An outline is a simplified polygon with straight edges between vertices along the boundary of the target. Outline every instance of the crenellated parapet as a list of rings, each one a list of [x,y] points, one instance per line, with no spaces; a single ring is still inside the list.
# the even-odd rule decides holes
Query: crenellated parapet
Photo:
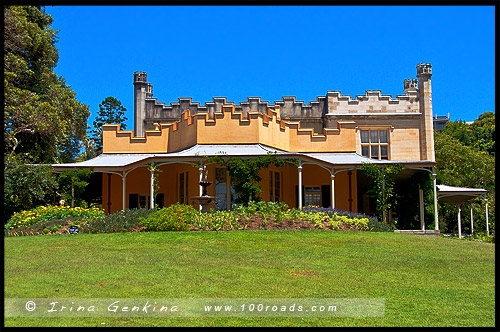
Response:
[[[356,114],[363,115],[369,114],[373,115],[382,114],[400,114],[419,113],[418,98],[418,90],[407,90],[404,95],[398,95],[395,99],[388,95],[382,95],[381,90],[369,90],[363,95],[358,95],[354,100],[348,95],[341,95],[340,91],[329,91],[327,94],[328,113],[325,115],[352,115]]]
[[[213,97],[211,102],[206,102],[203,106],[198,102],[193,102],[191,98],[178,98],[178,102],[172,102],[168,106],[164,103],[160,103],[157,98],[150,98],[146,99],[146,116],[147,128],[152,128],[153,123],[158,122],[171,122],[180,119],[182,114],[188,110],[191,114],[204,113],[208,113],[209,118],[213,118],[216,112],[221,112],[222,108],[222,105],[234,104],[234,102],[228,102],[226,97]],[[261,101],[261,97],[248,97],[246,101],[235,105],[235,109],[239,112],[243,113],[246,118],[248,112],[257,112],[266,113],[269,106],[269,101]]]
[[[318,133],[312,128],[302,128],[300,122],[283,120],[279,114],[279,106],[272,108],[268,107],[265,113],[258,109],[256,111],[239,109],[235,104],[223,104],[219,110],[210,115],[208,110],[193,113],[188,109],[183,112],[179,120],[169,123],[154,123],[151,130],[145,130],[143,137],[135,137],[133,131],[120,131],[118,125],[103,125],[103,153],[167,153],[180,151],[196,144],[261,144],[286,151],[306,152],[325,151],[337,151],[352,152],[356,150],[355,141],[355,123],[351,121],[339,122],[335,128],[326,128]]]

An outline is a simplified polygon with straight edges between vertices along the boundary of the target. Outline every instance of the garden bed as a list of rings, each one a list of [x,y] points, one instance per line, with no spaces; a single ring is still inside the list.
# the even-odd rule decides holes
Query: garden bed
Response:
[[[92,209],[61,207],[41,207],[28,211],[23,211],[13,216],[5,226],[5,236],[68,234],[71,226],[78,226],[78,233],[104,233],[154,231],[220,231],[243,230],[311,230],[315,229],[326,230],[353,231],[393,231],[391,227],[378,222],[377,218],[365,215],[310,206],[302,209],[290,209],[286,204],[270,202],[253,202],[245,206],[236,206],[233,211],[219,211],[201,212],[188,205],[177,204],[158,210],[139,209],[125,210],[107,215],[101,210]]]

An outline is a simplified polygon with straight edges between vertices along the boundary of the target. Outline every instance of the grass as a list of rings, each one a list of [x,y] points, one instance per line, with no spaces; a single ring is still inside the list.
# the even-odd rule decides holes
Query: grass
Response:
[[[391,233],[324,231],[301,231],[168,232],[147,232],[131,233],[59,235],[5,238],[5,298],[274,298],[385,298],[385,316],[368,318],[330,317],[264,317],[260,318],[212,317],[193,318],[111,317],[89,318],[83,317],[39,318],[5,317],[5,326],[362,326],[495,326],[495,311],[494,244]]]

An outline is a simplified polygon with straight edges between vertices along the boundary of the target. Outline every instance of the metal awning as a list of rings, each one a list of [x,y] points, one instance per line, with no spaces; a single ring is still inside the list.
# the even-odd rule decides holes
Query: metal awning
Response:
[[[444,185],[437,185],[438,191],[438,199],[443,201],[452,202],[456,204],[458,209],[458,224],[459,238],[463,237],[462,236],[461,231],[461,207],[463,203],[470,201],[475,198],[480,197],[484,198],[485,202],[486,228],[488,236],[489,234],[488,209],[487,189],[473,188],[455,187]],[[473,233],[473,225],[472,206],[471,209],[471,230]]]
[[[477,197],[484,197],[488,191],[484,189],[478,188],[471,188],[455,187],[444,185],[437,185],[438,191],[438,199],[445,201],[452,202],[457,204],[461,204],[469,201]]]

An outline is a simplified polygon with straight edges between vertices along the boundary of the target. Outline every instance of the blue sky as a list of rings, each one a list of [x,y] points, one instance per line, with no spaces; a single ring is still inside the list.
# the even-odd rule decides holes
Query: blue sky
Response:
[[[203,105],[214,97],[226,97],[237,104],[251,96],[259,96],[273,104],[284,96],[294,96],[307,103],[330,91],[340,91],[344,95],[364,95],[366,90],[381,90],[383,95],[403,95],[403,79],[416,77],[416,64],[427,61],[432,64],[433,111],[439,115],[450,113],[451,120],[473,121],[482,113],[494,110],[495,75],[494,48],[494,6],[185,6],[47,6],[45,11],[55,19],[51,27],[59,31],[59,62],[54,72],[63,76],[77,94],[77,99],[91,108],[90,125],[96,115],[100,102],[108,96],[116,97],[127,109],[127,129],[133,129],[133,72],[146,71],[153,86],[153,97],[168,105],[182,97],[189,97]]]

